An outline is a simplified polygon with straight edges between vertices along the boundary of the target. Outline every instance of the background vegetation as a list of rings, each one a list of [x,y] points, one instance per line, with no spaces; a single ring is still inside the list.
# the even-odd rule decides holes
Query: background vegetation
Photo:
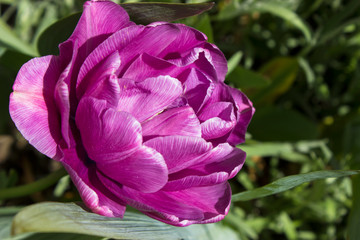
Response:
[[[247,142],[239,147],[247,152],[248,156],[244,168],[231,183],[235,195],[231,211],[224,221],[207,231],[205,239],[315,239],[360,239],[360,177],[356,175],[339,178],[327,178],[348,175],[317,171],[313,176],[305,174],[316,171],[331,170],[360,170],[360,94],[360,0],[217,0],[214,8],[206,13],[179,21],[196,28],[207,34],[209,41],[218,45],[229,61],[227,83],[244,91],[253,102],[257,110],[248,131]],[[49,37],[44,30],[59,19],[81,10],[83,1],[77,0],[0,0],[0,205],[0,238],[8,237],[11,220],[20,207],[43,201],[71,202],[79,200],[78,194],[67,176],[62,173],[58,164],[48,159],[29,146],[17,131],[10,119],[8,112],[8,99],[15,76],[21,65],[31,58],[50,51],[47,45]],[[63,233],[55,236],[61,239],[99,239],[103,238]],[[240,193],[253,190],[287,176],[300,174],[297,178],[285,178],[257,192]],[[48,239],[50,234],[25,235],[18,239]],[[56,30],[72,33],[71,23],[68,28]],[[187,3],[203,2],[198,0],[191,0]],[[296,186],[282,193],[272,194]],[[16,191],[22,184],[26,187]]]

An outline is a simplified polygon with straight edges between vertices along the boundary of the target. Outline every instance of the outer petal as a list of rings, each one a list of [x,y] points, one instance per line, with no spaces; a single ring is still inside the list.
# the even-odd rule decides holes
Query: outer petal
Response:
[[[180,191],[170,193],[166,193],[167,198],[164,199],[165,204],[171,201],[185,202],[187,207],[179,212],[176,211],[177,209],[171,213],[163,212],[164,211],[159,212],[149,211],[151,212],[142,211],[149,216],[159,220],[166,223],[177,226],[187,226],[191,224],[201,224],[217,222],[223,219],[227,214],[229,210],[231,202],[231,190],[230,186],[228,182],[206,187],[191,188]],[[203,212],[203,216],[202,219],[198,219],[196,220],[189,217],[182,218],[180,213],[185,210],[193,207]],[[164,197],[159,194],[161,198]]]
[[[155,78],[148,78],[141,82],[135,82],[130,80],[124,79],[119,79],[120,90],[121,88],[119,99],[118,107],[118,111],[123,111],[131,113],[140,123],[147,119],[162,111],[181,95],[183,91],[181,84],[178,80],[168,76],[160,76]]]
[[[169,136],[165,137],[159,137],[149,140],[144,144],[156,150],[162,154],[165,160],[169,170],[169,174],[180,170],[192,165],[198,157],[211,150],[212,145],[201,138],[192,137],[184,136]]]
[[[86,52],[90,53],[94,48],[111,34],[121,29],[134,23],[130,22],[128,15],[125,10],[118,5],[110,1],[96,1],[94,0],[85,2],[84,7],[83,13],[73,33],[69,39],[78,42],[79,47],[86,43],[86,45],[82,48],[87,48]]]
[[[200,123],[192,108],[187,106],[169,109],[143,123],[142,126],[144,140],[154,137],[160,136],[164,136],[177,135],[186,136],[201,137],[201,130]]]
[[[191,187],[210,186],[216,184],[222,183],[235,176],[242,167],[244,163],[246,156],[245,152],[237,148],[233,148],[228,144],[220,144],[210,152],[197,159],[198,162],[194,162],[191,166],[178,172],[174,173],[169,176],[169,181],[163,189],[165,191],[177,191]]]
[[[234,145],[243,143],[245,140],[245,136],[247,128],[255,111],[255,109],[253,106],[251,101],[240,91],[236,89],[232,88],[229,87],[231,93],[234,99],[236,108],[237,108],[237,123],[232,133],[229,137],[227,141],[231,144]]]
[[[101,215],[111,217],[123,217],[125,212],[126,204],[121,197],[117,196],[107,189],[107,187],[103,185],[102,181],[98,177],[96,166],[93,162],[89,162],[85,163],[84,160],[85,156],[79,156],[77,150],[73,149],[68,149],[64,151],[63,165],[68,172],[78,190],[81,197],[85,204],[94,212]]]
[[[59,60],[53,56],[45,56],[47,57],[35,58],[23,65],[18,74],[13,87],[14,92],[10,96],[10,114],[17,127],[24,137],[37,149],[49,157],[58,160],[60,156],[57,152],[57,145],[61,142],[60,121],[56,106],[53,97],[55,85],[60,73]]]
[[[76,123],[81,135],[82,142],[90,159],[96,162],[110,162],[115,160],[119,160],[126,157],[134,152],[140,147],[142,142],[141,131],[141,125],[137,120],[128,113],[124,112],[118,112],[113,109],[107,109],[105,101],[92,98],[83,98],[79,104],[76,115]]]
[[[228,212],[231,200],[231,190],[228,182],[206,187],[196,187],[174,192],[159,191],[155,193],[144,194],[129,188],[123,188],[123,190],[117,193],[126,199],[127,204],[138,209],[151,217],[171,225],[180,226],[186,226],[192,224],[210,223],[222,220]],[[106,179],[102,180],[107,184]],[[111,190],[114,187],[110,187]]]

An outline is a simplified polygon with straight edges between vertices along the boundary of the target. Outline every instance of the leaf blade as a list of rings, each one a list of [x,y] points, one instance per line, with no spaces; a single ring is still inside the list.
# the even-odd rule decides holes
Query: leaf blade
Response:
[[[72,233],[83,234],[120,239],[166,240],[170,239],[203,240],[207,240],[209,235],[218,234],[225,230],[229,236],[228,240],[239,240],[228,228],[223,229],[221,225],[217,224],[199,225],[194,225],[184,228],[174,227],[150,218],[142,214],[127,211],[123,219],[106,217],[85,211],[83,208],[76,204],[72,203],[43,202],[26,207],[15,216],[12,227],[12,233],[16,235],[31,232],[49,232]]]
[[[360,173],[360,171],[355,170],[351,171],[331,170],[326,170],[322,171],[319,171],[302,174],[295,175],[284,177],[262,187],[247,191],[236,194],[232,196],[232,202],[241,201],[246,201],[250,200],[264,197],[283,192],[307,182],[328,178],[343,177],[358,174]]]
[[[147,24],[158,21],[164,21],[169,22],[200,14],[211,9],[215,5],[212,2],[184,4],[185,3],[152,3],[141,2],[137,3],[126,3],[120,4],[127,12],[129,15],[131,20],[139,24]]]

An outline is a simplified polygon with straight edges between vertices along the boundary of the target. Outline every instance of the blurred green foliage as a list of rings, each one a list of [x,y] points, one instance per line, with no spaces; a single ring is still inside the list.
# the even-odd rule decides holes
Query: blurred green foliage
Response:
[[[360,51],[360,0],[217,0],[214,8],[209,12],[179,21],[205,32],[210,40],[222,50],[229,61],[227,83],[242,90],[253,102],[257,111],[250,126],[246,144],[241,146],[248,154],[246,164],[243,169],[231,183],[234,193],[255,189],[286,176],[324,170],[341,170],[360,169],[360,69],[359,65]],[[360,199],[360,182],[358,176],[349,178],[329,179],[306,183],[280,194],[253,200],[234,203],[224,223],[235,231],[240,239],[307,239],[312,240],[359,239]],[[37,1],[33,0],[0,0],[0,135],[12,135],[18,143],[22,141],[15,132],[8,115],[8,99],[13,81],[20,66],[30,58],[44,52],[41,35],[47,27],[59,19],[81,10],[82,1],[70,0]],[[17,154],[0,160],[4,170],[0,170],[0,188],[13,186],[18,177],[15,170],[6,172],[7,168],[17,164],[6,164],[1,161],[16,161]],[[61,193],[66,194],[65,190],[57,190],[56,198],[61,198]],[[189,0],[188,3],[205,2],[201,0]],[[160,2],[181,2],[176,0],[163,0]],[[60,181],[62,189],[69,189]],[[20,148],[18,144],[10,151]]]

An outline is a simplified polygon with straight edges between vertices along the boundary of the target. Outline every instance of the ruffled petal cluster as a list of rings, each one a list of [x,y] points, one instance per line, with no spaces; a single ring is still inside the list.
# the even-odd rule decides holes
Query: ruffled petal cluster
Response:
[[[222,220],[230,208],[231,190],[227,181],[236,175],[244,163],[246,153],[233,146],[244,142],[245,133],[254,111],[252,104],[243,93],[224,84],[227,67],[226,59],[215,45],[208,43],[205,35],[194,29],[181,24],[158,22],[143,26],[131,22],[125,10],[113,2],[92,0],[85,3],[83,13],[71,37],[59,46],[60,55],[35,58],[26,63],[18,73],[10,99],[10,114],[17,127],[26,139],[38,150],[49,157],[62,163],[70,175],[84,202],[93,212],[110,217],[122,217],[127,204],[158,220],[177,226],[185,226],[196,223],[209,223]]]

